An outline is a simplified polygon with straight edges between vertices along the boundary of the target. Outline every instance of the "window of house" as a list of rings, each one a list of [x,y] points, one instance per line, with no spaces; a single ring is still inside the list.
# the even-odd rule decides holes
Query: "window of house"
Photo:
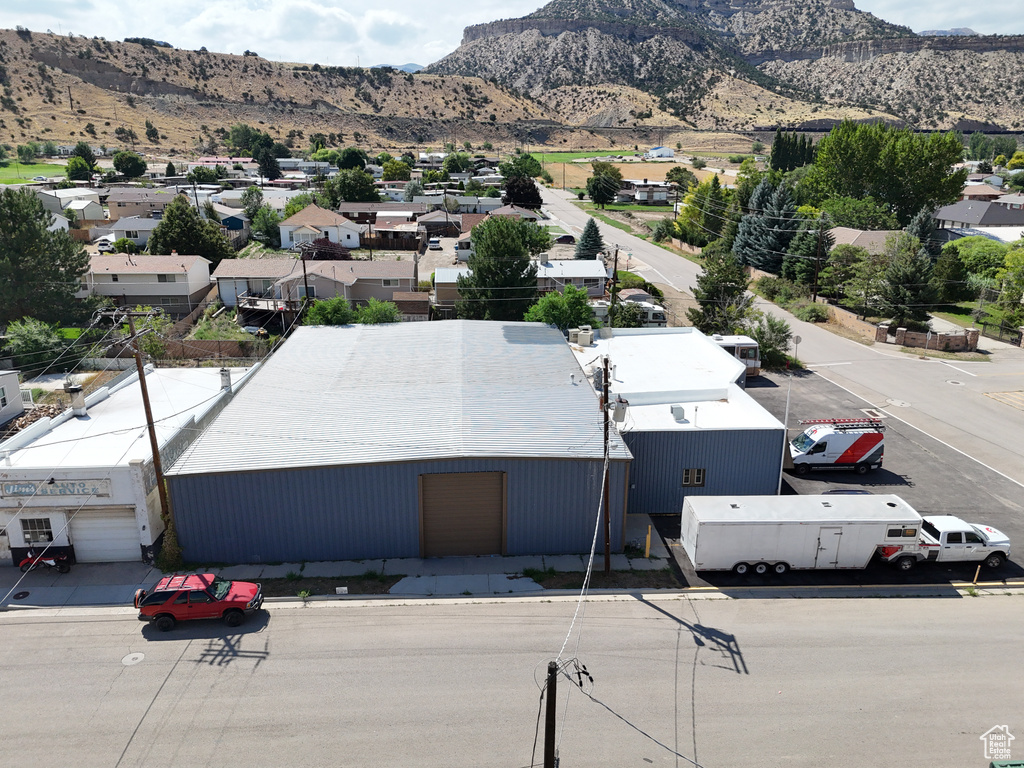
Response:
[[[138,239],[139,235],[138,231],[126,231],[124,236],[128,239]]]
[[[116,274],[112,274],[111,277],[111,282],[119,282],[119,276]]]
[[[397,287],[400,285],[400,281],[397,279],[382,279],[382,287]]]
[[[23,536],[26,543],[30,545],[40,543],[48,543],[53,541],[53,537],[52,530],[49,518],[26,518],[21,521]]]
[[[583,283],[584,288],[595,288],[600,286],[600,280],[596,278],[584,278]]]
[[[116,204],[117,207],[120,208],[126,207],[126,203],[121,201],[118,201]]]
[[[160,302],[161,306],[170,306],[174,305],[175,301],[173,298],[167,297],[161,297]]]
[[[305,285],[298,286],[298,291],[300,299],[305,298],[316,299],[316,287],[311,285],[308,289],[308,293]]]
[[[692,469],[683,469],[682,486],[687,487],[703,487],[705,484],[705,470],[702,468],[696,468]]]
[[[176,282],[176,274],[158,274],[158,282],[166,283],[171,282]]]
[[[0,387],[0,408],[6,407],[8,402],[6,395],[5,387]]]

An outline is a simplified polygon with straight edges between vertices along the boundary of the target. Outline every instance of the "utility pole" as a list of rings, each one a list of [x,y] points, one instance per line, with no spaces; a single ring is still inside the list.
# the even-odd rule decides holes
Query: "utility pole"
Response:
[[[155,476],[161,507],[161,514],[165,521],[168,528],[172,527],[173,521],[166,493],[164,478],[155,428],[139,341],[140,334],[136,333],[134,317],[150,317],[151,312],[136,312],[129,310],[120,310],[102,313],[116,321],[119,316],[127,319],[134,356],[136,363],[151,447]],[[143,333],[151,332],[152,329],[145,329]]]
[[[819,223],[817,234],[817,249],[815,258],[814,279],[812,303],[816,303],[818,294],[819,265],[820,263],[821,251],[822,233],[823,223]]]
[[[555,768],[556,762],[555,750],[556,734],[556,700],[558,665],[554,660],[548,663],[547,683],[545,688],[546,704],[544,758],[544,768]]]
[[[618,247],[616,244],[613,261],[613,270],[612,281],[611,298],[608,317],[609,321],[609,327],[614,328],[615,315],[614,313],[617,293],[617,267]]]
[[[610,497],[610,421],[609,384],[609,358],[605,355],[603,363],[604,372],[603,379],[603,388],[602,407],[604,419],[604,454],[605,458],[603,507],[604,511],[604,572],[606,576],[610,574],[611,569],[610,550],[610,511],[609,507]]]

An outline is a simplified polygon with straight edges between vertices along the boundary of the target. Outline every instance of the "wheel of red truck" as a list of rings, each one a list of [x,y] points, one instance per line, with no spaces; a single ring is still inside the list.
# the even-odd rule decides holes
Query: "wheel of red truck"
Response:
[[[775,563],[772,567],[773,572],[778,575],[784,575],[789,571],[789,567],[787,563],[779,562],[781,563]]]
[[[807,463],[800,463],[795,465],[794,469],[797,475],[803,476],[808,474],[810,467]]]
[[[896,566],[898,570],[905,572],[911,571],[916,566],[916,558],[908,556],[900,557],[896,562]]]
[[[984,559],[983,564],[986,568],[994,569],[999,568],[1005,560],[1005,556],[1001,553],[996,552],[990,554]]]
[[[763,575],[769,572],[769,564],[761,562],[763,563],[757,563],[754,567],[754,572],[758,575]]]
[[[170,631],[175,625],[175,618],[167,614],[162,614],[155,621],[155,625],[159,631],[164,632]]]
[[[224,614],[224,623],[229,627],[238,627],[243,623],[245,618],[243,613],[238,610],[230,610]]]
[[[862,463],[856,465],[855,469],[856,473],[862,475],[867,473],[869,469],[869,465]]]
[[[748,574],[750,570],[749,564],[745,563],[737,563],[733,569],[734,573],[740,576],[744,576]]]

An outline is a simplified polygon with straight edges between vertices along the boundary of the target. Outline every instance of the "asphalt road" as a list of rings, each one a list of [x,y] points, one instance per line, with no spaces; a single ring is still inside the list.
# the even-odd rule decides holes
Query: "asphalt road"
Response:
[[[1024,350],[985,338],[980,345],[988,354],[988,361],[968,363],[929,359],[900,352],[894,345],[875,345],[870,347],[838,336],[812,324],[805,323],[769,303],[757,299],[758,308],[786,319],[795,334],[803,339],[797,351],[798,357],[821,375],[865,400],[865,407],[877,407],[1024,485]],[[607,245],[617,245],[643,262],[648,268],[633,268],[650,280],[689,292],[700,270],[698,265],[642,239],[597,222]],[[568,231],[578,234],[589,217],[558,190],[542,190],[546,209],[565,224]]]
[[[148,766],[418,766],[529,766],[540,704],[537,682],[563,642],[576,604],[526,599],[488,604],[322,604],[316,608],[275,608],[240,631],[205,622],[163,635],[141,627],[134,617],[100,611],[51,619],[37,613],[0,616],[0,691],[6,701],[2,760],[5,765]],[[588,604],[581,618],[581,642],[567,645],[594,678],[591,701],[561,677],[557,700],[561,766],[661,766],[751,767],[986,766],[979,736],[997,724],[1024,731],[1024,671],[1016,661],[1024,625],[1019,596],[970,599],[762,601],[624,598]]]

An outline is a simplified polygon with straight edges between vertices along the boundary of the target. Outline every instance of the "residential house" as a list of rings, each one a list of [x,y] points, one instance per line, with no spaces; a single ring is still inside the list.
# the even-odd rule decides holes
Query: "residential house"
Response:
[[[538,293],[563,292],[566,286],[571,285],[578,289],[586,290],[589,298],[604,297],[609,270],[601,259],[569,259],[551,260],[542,255],[537,263]]]
[[[150,306],[162,308],[166,314],[176,317],[186,316],[204,299],[211,289],[210,261],[200,256],[166,255],[150,255],[106,254],[91,256],[89,269],[83,277],[76,298],[83,298],[91,294],[109,297],[120,306]]]
[[[416,221],[407,219],[403,217],[394,217],[377,215],[376,222],[368,226],[368,231],[364,237],[368,238],[365,245],[373,247],[400,250],[418,250],[421,244],[427,237],[425,229]]]
[[[402,320],[406,322],[416,322],[429,320],[430,312],[430,296],[428,292],[394,292],[392,299],[402,314]]]
[[[37,196],[46,210],[53,214],[62,214],[67,205],[76,200],[85,200],[101,206],[101,200],[98,190],[86,188],[70,188],[68,189],[55,189],[51,190],[41,189],[35,190]]]
[[[527,219],[535,222],[540,220],[544,217],[539,212],[525,208],[513,204],[511,205],[504,205],[490,211],[489,215],[494,216],[514,216],[523,219]]]
[[[933,216],[939,229],[986,227],[1007,227],[1024,226],[1024,210],[1014,209],[993,202],[961,201],[943,207],[937,210]]]
[[[995,200],[1004,195],[1004,191],[995,187],[985,184],[969,184],[964,187],[961,196],[961,200],[991,201]]]
[[[375,222],[378,215],[386,216],[394,218],[404,218],[408,220],[416,220],[429,210],[426,204],[419,202],[406,202],[342,202],[336,210],[340,215],[357,224],[370,224]]]
[[[53,219],[53,223],[48,227],[48,231],[59,231],[69,232],[70,228],[70,223],[68,218],[60,214],[52,214]]]
[[[119,219],[109,227],[114,240],[125,238],[131,241],[142,250],[146,247],[150,234],[160,223],[160,219],[146,218],[134,216]]]
[[[75,223],[80,226],[86,222],[105,222],[105,214],[101,205],[97,202],[86,199],[77,199],[69,202],[65,208],[65,217],[70,220],[73,216]]]
[[[320,208],[317,204],[312,204],[280,223],[281,247],[287,249],[319,239],[326,238],[347,248],[356,249],[360,247],[360,235],[366,229],[338,213]]]
[[[414,202],[423,203],[433,210],[443,208],[446,199],[455,201],[458,207],[451,212],[463,213],[482,214],[492,213],[497,209],[501,208],[504,204],[500,197],[493,198],[452,194],[451,191],[440,190],[414,197]]]
[[[110,221],[115,221],[127,217],[160,218],[165,208],[177,197],[172,190],[160,190],[141,188],[117,188],[111,190],[107,200]]]
[[[457,267],[446,267],[436,269],[433,274],[434,290],[434,304],[440,310],[442,316],[451,317],[456,303],[460,298],[458,286],[458,280],[459,276],[466,277],[472,274],[470,268],[462,265]]]
[[[365,261],[361,260],[315,261],[288,258],[224,259],[212,274],[218,285],[220,300],[228,307],[236,307],[243,312],[279,314],[296,312],[306,296],[317,299],[343,297],[355,304],[365,303],[371,298],[390,302],[395,292],[413,292],[416,288],[416,265],[412,260],[394,261]]]
[[[623,179],[621,187],[617,194],[616,201],[620,203],[628,203],[646,205],[668,205],[669,197],[672,187],[668,182],[631,179]]]
[[[264,204],[268,205],[278,213],[283,214],[288,202],[295,197],[310,192],[304,188],[300,190],[268,187],[264,187],[262,191]],[[220,191],[215,191],[209,198],[214,202],[239,210],[243,208],[242,197],[248,187],[244,188]]]
[[[1024,209],[1024,193],[1016,192],[1017,193],[1007,194],[1002,196],[994,201],[999,205],[1014,210],[1020,210]]]
[[[884,252],[887,240],[892,236],[900,234],[900,230],[892,231],[879,230],[875,231],[867,231],[844,227],[835,227],[829,230],[835,245],[847,244],[862,248],[872,255],[878,255]]]
[[[21,395],[19,381],[19,372],[15,370],[0,370],[0,426],[5,425],[24,413],[24,405]]]
[[[327,176],[332,169],[331,163],[324,161],[307,160],[302,158],[279,158],[278,163],[280,170],[284,173],[296,172],[304,174],[308,176],[315,176],[320,175]]]

